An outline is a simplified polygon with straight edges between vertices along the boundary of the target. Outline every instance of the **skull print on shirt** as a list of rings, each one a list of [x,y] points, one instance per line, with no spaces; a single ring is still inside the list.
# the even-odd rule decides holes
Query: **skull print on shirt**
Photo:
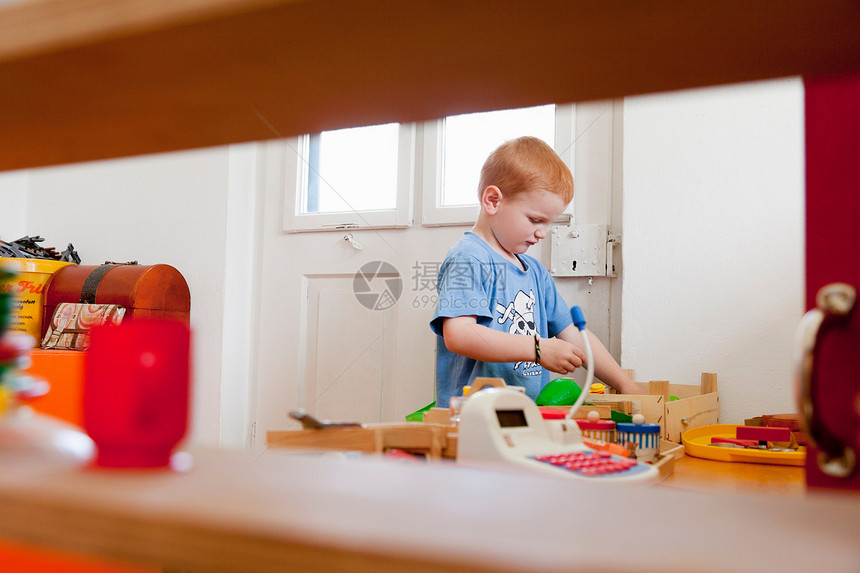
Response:
[[[506,306],[496,302],[496,310],[500,315],[497,320],[499,324],[505,324],[510,319],[511,323],[508,333],[533,337],[539,334],[536,328],[534,313],[535,296],[532,290],[527,294],[520,289],[515,296],[514,300]],[[516,363],[513,368],[517,370],[522,366],[522,374],[528,376],[541,375],[542,367],[534,362],[526,362],[522,361]]]

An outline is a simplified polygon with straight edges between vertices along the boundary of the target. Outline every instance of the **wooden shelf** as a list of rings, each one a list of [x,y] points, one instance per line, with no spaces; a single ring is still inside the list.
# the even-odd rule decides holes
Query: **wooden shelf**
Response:
[[[720,495],[662,487],[610,487],[576,481],[533,477],[458,467],[447,463],[425,464],[391,459],[324,456],[271,450],[262,455],[251,452],[195,451],[193,468],[189,472],[96,470],[10,452],[0,453],[0,535],[10,539],[173,570],[198,571],[453,571],[608,571],[695,570],[705,563],[710,570],[852,570],[860,560],[856,535],[860,522],[860,496]],[[623,539],[624,551],[609,551],[594,536]]]
[[[850,0],[670,1],[602,2],[492,0],[488,2],[393,2],[386,0],[38,0],[0,9],[0,86],[0,169],[14,169],[276,138],[324,129],[383,122],[423,120],[454,113],[556,102],[592,100],[641,93],[794,75],[818,75],[860,70],[860,5]]]

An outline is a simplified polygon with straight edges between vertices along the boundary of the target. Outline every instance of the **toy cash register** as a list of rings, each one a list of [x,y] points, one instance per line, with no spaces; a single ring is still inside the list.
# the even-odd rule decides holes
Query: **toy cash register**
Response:
[[[458,434],[458,463],[477,465],[507,465],[535,473],[583,479],[595,479],[604,482],[632,482],[647,483],[657,481],[660,472],[654,467],[632,459],[592,450],[582,443],[581,433],[572,416],[583,402],[587,392],[582,392],[565,420],[552,422],[563,425],[558,432],[553,433],[534,402],[522,393],[502,388],[489,388],[470,395],[461,407]],[[590,387],[593,377],[593,355],[588,338],[585,334],[585,321],[581,308],[574,306],[571,310],[572,321],[582,333],[588,367],[585,388]]]
[[[534,402],[522,393],[502,388],[488,388],[470,396],[462,406],[458,431],[458,463],[499,467],[508,464],[519,470],[532,471],[539,474],[598,480],[602,482],[632,482],[649,483],[657,480],[659,473],[655,467],[632,459],[592,450],[583,444],[578,431],[570,433],[563,443],[553,438],[548,425]],[[572,420],[554,422],[575,424]]]

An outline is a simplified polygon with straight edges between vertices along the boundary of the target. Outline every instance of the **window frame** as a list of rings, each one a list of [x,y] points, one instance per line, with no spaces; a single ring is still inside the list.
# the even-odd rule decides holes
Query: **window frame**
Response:
[[[413,203],[421,201],[421,225],[425,227],[470,226],[476,222],[479,205],[445,207],[440,205],[443,174],[444,118],[420,123],[399,124],[396,208],[390,209],[320,213],[301,213],[302,186],[307,173],[309,134],[287,139],[283,159],[284,168],[282,222],[282,231],[286,233],[321,232],[328,231],[412,228],[414,221]],[[576,114],[575,104],[555,104],[555,141],[552,146],[573,173],[575,164]],[[572,201],[556,221],[569,222],[574,218],[574,205]],[[416,185],[415,169],[421,168],[420,186]],[[421,129],[420,141],[422,150],[418,151],[419,125]],[[420,197],[416,196],[420,187]]]
[[[427,227],[456,226],[470,226],[475,223],[478,213],[478,205],[456,206],[448,207],[440,205],[443,180],[444,134],[444,118],[423,123],[422,190],[422,200],[421,225]],[[576,128],[575,104],[555,104],[555,140],[552,146],[573,173],[574,169]],[[572,201],[561,215],[561,220],[570,220],[573,216],[573,203]],[[564,147],[560,146],[558,142],[564,142]]]
[[[302,187],[307,176],[308,162],[308,147],[311,135],[307,134],[286,140],[287,147],[284,158],[284,169],[282,230],[287,233],[372,229],[398,229],[411,227],[413,223],[413,198],[415,190],[416,123],[399,124],[398,143],[396,207],[389,209],[316,213],[301,213]]]

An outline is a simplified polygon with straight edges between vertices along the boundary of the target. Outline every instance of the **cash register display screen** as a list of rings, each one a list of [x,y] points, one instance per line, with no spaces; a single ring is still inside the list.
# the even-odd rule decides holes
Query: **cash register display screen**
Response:
[[[523,427],[528,425],[526,419],[525,415],[523,410],[519,409],[520,410],[495,410],[500,427],[504,428],[511,427]]]

